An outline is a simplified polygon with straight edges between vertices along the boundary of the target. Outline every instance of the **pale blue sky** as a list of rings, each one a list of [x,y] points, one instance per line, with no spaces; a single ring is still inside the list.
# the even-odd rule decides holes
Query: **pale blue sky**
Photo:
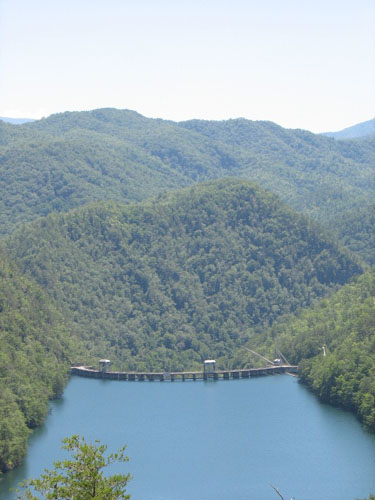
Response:
[[[181,120],[192,118],[219,119],[242,117],[255,120],[271,120],[285,127],[302,128],[314,131],[336,130],[375,117],[375,0],[200,0],[0,0],[0,116],[25,117],[39,117],[66,110],[82,110],[106,107],[133,109],[147,116]]]

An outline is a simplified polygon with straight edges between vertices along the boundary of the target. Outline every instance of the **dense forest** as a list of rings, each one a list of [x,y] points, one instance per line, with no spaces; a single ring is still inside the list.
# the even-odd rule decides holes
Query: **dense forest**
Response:
[[[55,211],[65,211],[92,201],[112,200],[127,203],[139,201],[169,190],[207,180],[232,176],[245,178],[259,183],[279,196],[292,207],[320,221],[331,219],[343,211],[363,206],[372,202],[375,185],[373,170],[375,159],[375,145],[373,140],[351,141],[340,141],[301,130],[288,130],[270,122],[257,122],[241,119],[218,122],[196,120],[178,123],[157,119],[146,118],[136,112],[111,109],[100,109],[95,111],[63,113],[30,123],[14,125],[0,121],[0,233],[11,232],[16,224],[26,222]]]
[[[7,242],[9,252],[25,272],[36,280],[52,297],[73,325],[74,332],[85,339],[87,351],[96,356],[107,356],[130,369],[171,369],[188,368],[201,363],[205,357],[226,355],[245,340],[253,328],[271,324],[281,314],[307,306],[314,300],[362,271],[361,265],[339,247],[314,224],[294,212],[272,195],[245,181],[227,179],[199,185],[140,204],[127,206],[110,203],[89,206],[66,214],[51,215],[17,231]]]
[[[48,399],[61,394],[68,378],[71,349],[71,342],[61,314],[57,312],[40,288],[20,274],[1,252],[0,257],[0,430],[0,472],[10,469],[19,464],[26,454],[27,440],[30,430],[42,422],[48,411]]]
[[[299,375],[302,381],[308,384],[323,401],[354,411],[371,431],[375,432],[375,271],[371,270],[343,287],[329,298],[324,298],[311,308],[303,311],[295,316],[288,316],[276,323],[263,334],[253,338],[248,345],[272,356],[275,348],[280,349],[290,363],[299,363]],[[233,364],[240,366],[251,364],[253,360],[245,350],[239,350],[234,357]]]
[[[375,266],[375,205],[371,205],[344,213],[329,224],[328,228],[341,242],[344,246],[360,257],[371,266]]]

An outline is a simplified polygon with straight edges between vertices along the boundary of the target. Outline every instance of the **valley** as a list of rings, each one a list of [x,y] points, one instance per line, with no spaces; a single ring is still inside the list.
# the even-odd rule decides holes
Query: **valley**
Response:
[[[375,149],[373,138],[340,141],[301,130],[288,130],[270,122],[254,122],[242,119],[217,122],[198,120],[179,122],[147,118],[132,111],[103,109],[86,112],[64,113],[20,125],[0,122],[0,213],[2,268],[0,401],[3,414],[0,437],[0,468],[5,471],[18,465],[25,456],[29,431],[42,423],[48,410],[48,400],[62,394],[72,364],[96,365],[99,358],[111,358],[115,370],[172,372],[200,370],[204,359],[216,359],[220,370],[257,368],[259,363],[249,357],[243,345],[270,356],[277,347],[300,369],[300,377],[323,401],[352,411],[372,433],[375,428],[375,347],[373,255],[373,213]]]

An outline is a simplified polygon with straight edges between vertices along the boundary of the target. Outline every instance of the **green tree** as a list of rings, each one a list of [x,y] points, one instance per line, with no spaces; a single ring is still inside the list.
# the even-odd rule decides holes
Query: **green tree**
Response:
[[[130,459],[125,455],[125,445],[117,452],[105,456],[107,447],[96,440],[93,444],[87,443],[83,437],[76,435],[63,440],[63,448],[71,452],[71,458],[55,462],[53,470],[47,470],[37,479],[31,479],[22,484],[23,492],[19,498],[25,500],[40,500],[40,496],[35,496],[35,492],[41,494],[45,500],[128,500],[131,496],[126,493],[126,485],[131,478],[130,474],[116,474],[109,476],[104,476],[104,469],[116,462],[126,462]]]

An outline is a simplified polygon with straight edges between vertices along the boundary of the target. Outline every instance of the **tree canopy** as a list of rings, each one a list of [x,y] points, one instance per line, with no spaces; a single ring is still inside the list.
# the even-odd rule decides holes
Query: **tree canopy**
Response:
[[[18,465],[25,456],[29,431],[41,423],[48,411],[48,399],[61,394],[68,378],[69,360],[71,353],[71,342],[62,316],[51,303],[44,292],[29,279],[25,278],[3,253],[0,253],[0,419],[0,471],[5,471]]]
[[[69,452],[71,457],[54,463],[54,469],[45,471],[39,478],[28,480],[23,485],[23,492],[19,498],[25,500],[39,500],[41,496],[36,496],[35,493],[43,494],[45,500],[127,500],[131,497],[126,491],[127,484],[131,478],[130,474],[119,474],[105,475],[105,469],[115,463],[123,463],[129,460],[125,453],[126,445],[117,452],[106,455],[107,446],[97,441],[93,443],[87,443],[85,438],[75,435],[63,440],[63,448]]]
[[[359,209],[346,212],[329,224],[330,231],[337,236],[337,237],[344,246],[360,257],[371,266],[375,266],[375,205],[371,205]]]
[[[93,205],[64,214],[49,216],[19,230],[7,242],[9,252],[27,274],[36,280],[52,296],[70,323],[72,332],[85,343],[86,355],[110,357],[119,367],[142,370],[158,369],[173,370],[196,367],[206,358],[224,356],[246,341],[252,331],[270,325],[282,314],[306,307],[316,298],[345,283],[353,275],[362,272],[361,265],[340,247],[317,226],[284,205],[279,199],[246,181],[227,179],[203,184],[135,205],[127,206],[110,203]]]

